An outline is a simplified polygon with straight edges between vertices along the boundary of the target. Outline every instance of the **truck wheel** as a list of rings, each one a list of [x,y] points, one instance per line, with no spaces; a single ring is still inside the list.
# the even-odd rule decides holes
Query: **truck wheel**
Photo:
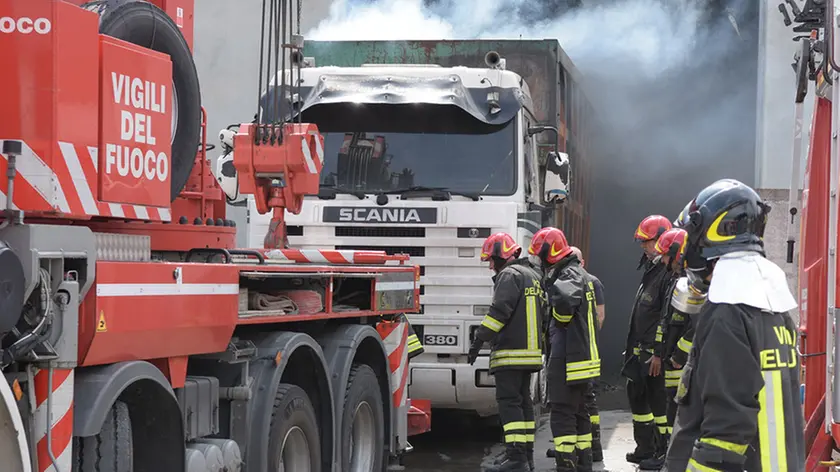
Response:
[[[383,470],[384,448],[384,407],[379,383],[375,372],[369,365],[357,364],[352,369],[350,373],[344,403],[342,422],[342,446],[341,450],[342,458],[342,471],[351,472],[377,472]]]
[[[141,2],[122,0],[98,0],[85,3],[81,7],[100,14],[100,33],[143,47],[169,55],[172,63],[172,82],[165,84],[170,96],[167,103],[172,113],[172,127],[170,160],[171,200],[175,200],[183,189],[191,173],[201,140],[201,100],[198,76],[190,49],[176,24],[165,12],[149,2]]]
[[[116,401],[109,411],[99,434],[89,437],[74,437],[73,453],[74,457],[72,472],[133,472],[133,446],[130,417],[127,405],[120,401]]]
[[[270,471],[285,472],[321,472],[321,456],[320,433],[314,407],[305,391],[294,385],[281,383],[278,387],[273,408],[269,439],[269,455]]]

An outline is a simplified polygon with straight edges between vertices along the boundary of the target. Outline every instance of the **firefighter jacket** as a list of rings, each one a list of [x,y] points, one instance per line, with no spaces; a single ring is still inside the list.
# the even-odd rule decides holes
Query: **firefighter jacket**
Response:
[[[743,304],[722,304],[707,302],[697,316],[697,325],[691,354],[682,375],[676,397],[679,408],[674,432],[667,456],[667,471],[783,471],[796,472],[804,470],[803,422],[799,388],[799,364],[795,345],[798,334],[788,313],[775,313]]]
[[[525,257],[508,262],[494,278],[494,292],[489,311],[476,332],[476,338],[491,344],[490,373],[504,369],[515,369],[536,372],[542,368],[542,339],[540,335],[541,318],[544,305],[544,295],[541,285],[541,275]]]
[[[625,356],[637,355],[643,358],[653,355],[662,357],[663,343],[663,334],[660,328],[660,323],[668,294],[672,273],[665,264],[657,262],[647,265],[634,304],[630,319]]]
[[[581,267],[578,259],[574,256],[569,256],[560,261],[549,269],[546,284],[548,306],[554,327],[565,330],[565,348],[566,384],[586,383],[600,376],[600,356],[598,351],[596,334],[597,320],[594,285],[588,273]],[[558,357],[554,352],[551,357]]]

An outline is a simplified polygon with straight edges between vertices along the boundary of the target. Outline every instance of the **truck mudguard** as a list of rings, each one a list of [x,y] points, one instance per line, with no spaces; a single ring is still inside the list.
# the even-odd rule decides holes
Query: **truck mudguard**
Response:
[[[159,385],[162,392],[171,399],[175,407],[178,408],[176,398],[169,382],[159,369],[150,363],[143,361],[127,361],[109,365],[80,368],[76,369],[75,376],[74,436],[87,437],[96,435],[100,432],[107,413],[113,404],[128,386],[140,380],[149,380]]]
[[[326,361],[331,380],[336,389],[333,407],[335,422],[334,427],[336,432],[334,457],[340,457],[339,447],[342,442],[340,421],[343,416],[344,396],[353,362],[362,361],[374,367],[379,372],[384,372],[385,385],[381,385],[382,398],[391,399],[391,376],[389,372],[387,352],[378,333],[372,326],[362,325],[340,325],[335,330],[323,334],[317,339],[323,348]],[[385,419],[385,437],[388,442],[387,446],[389,451],[394,451],[396,446],[393,442],[393,403],[385,400],[384,405]]]
[[[322,470],[327,471],[333,470],[334,426],[333,400],[330,379],[327,373],[325,359],[320,345],[308,334],[278,331],[258,334],[250,338],[258,348],[257,359],[251,362],[250,371],[253,379],[252,396],[249,407],[250,437],[244,454],[246,463],[255,470],[266,470],[269,444],[269,429],[278,385],[282,379],[286,382],[296,384],[303,380],[312,385],[300,385],[309,395],[319,417],[322,440],[321,448]],[[312,398],[310,387],[317,388],[318,398]],[[294,363],[290,364],[290,359],[295,359]],[[304,378],[297,377],[299,372]]]

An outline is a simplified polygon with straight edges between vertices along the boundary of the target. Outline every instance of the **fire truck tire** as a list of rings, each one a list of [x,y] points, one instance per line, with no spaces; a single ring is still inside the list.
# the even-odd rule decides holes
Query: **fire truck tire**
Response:
[[[170,155],[171,199],[174,201],[186,184],[192,170],[201,138],[201,99],[198,75],[190,49],[176,24],[165,12],[149,2],[125,0],[101,0],[84,3],[82,7],[100,14],[100,33],[169,55],[172,63],[173,84],[166,84],[170,91],[174,88],[174,100],[170,100],[173,116],[176,120]]]
[[[321,444],[317,418],[314,407],[305,391],[299,387],[294,385],[282,383],[278,385],[273,408],[269,436],[269,471],[281,470],[299,472],[321,472]],[[284,468],[279,468],[282,463]]]
[[[74,438],[75,443],[73,448],[74,456],[73,472],[133,472],[133,447],[131,425],[128,407],[124,402],[116,401],[109,411],[100,433],[94,436]]]
[[[383,470],[384,450],[384,413],[383,400],[377,375],[370,366],[363,364],[356,364],[350,372],[344,402],[341,429],[341,448],[342,472],[377,472]]]

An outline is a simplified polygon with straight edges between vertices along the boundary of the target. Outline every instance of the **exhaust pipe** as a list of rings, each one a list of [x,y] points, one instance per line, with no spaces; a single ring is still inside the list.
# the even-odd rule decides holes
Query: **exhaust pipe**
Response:
[[[505,60],[501,57],[499,53],[495,51],[491,51],[486,54],[484,59],[487,66],[492,69],[504,69],[505,65]]]

